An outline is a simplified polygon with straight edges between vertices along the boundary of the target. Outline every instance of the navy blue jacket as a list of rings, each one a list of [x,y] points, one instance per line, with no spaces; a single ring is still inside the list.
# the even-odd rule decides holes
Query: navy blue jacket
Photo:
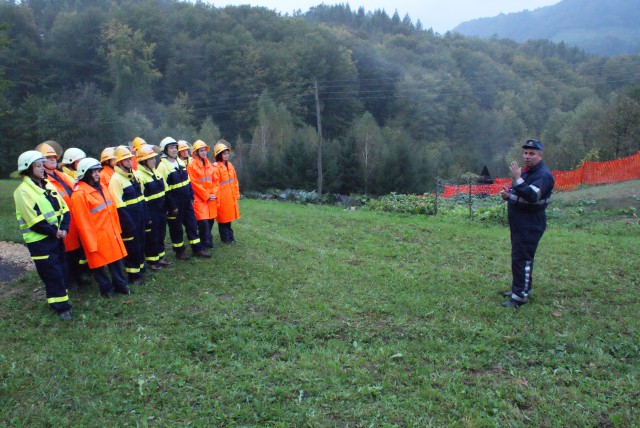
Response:
[[[514,181],[509,191],[509,195],[508,204],[513,208],[523,211],[544,211],[548,205],[555,182],[555,178],[541,160],[536,166],[524,171],[520,179]]]

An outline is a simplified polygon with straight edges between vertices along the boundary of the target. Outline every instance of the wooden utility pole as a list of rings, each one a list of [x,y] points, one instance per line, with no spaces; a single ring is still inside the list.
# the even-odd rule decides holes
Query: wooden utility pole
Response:
[[[318,87],[317,80],[314,78],[315,96],[316,107],[317,123],[318,142],[317,155],[317,167],[318,171],[317,188],[317,193],[321,196],[323,189],[323,180],[322,157],[322,150],[323,140],[321,124],[321,118],[319,98],[318,91]]]

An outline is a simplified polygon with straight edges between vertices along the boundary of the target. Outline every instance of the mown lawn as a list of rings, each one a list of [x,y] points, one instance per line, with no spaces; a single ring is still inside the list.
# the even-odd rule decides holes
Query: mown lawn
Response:
[[[517,310],[502,309],[500,293],[511,283],[508,229],[451,218],[393,215],[336,208],[242,200],[242,218],[234,227],[239,244],[215,248],[213,259],[176,263],[164,272],[151,275],[133,296],[108,300],[98,297],[97,285],[72,293],[74,322],[60,322],[45,306],[36,274],[30,274],[0,289],[0,424],[24,426],[223,426],[447,426],[634,426],[640,421],[639,300],[640,235],[637,223],[616,223],[612,233],[569,229],[552,223],[539,248],[531,303]],[[12,208],[0,207],[4,238],[12,236]]]

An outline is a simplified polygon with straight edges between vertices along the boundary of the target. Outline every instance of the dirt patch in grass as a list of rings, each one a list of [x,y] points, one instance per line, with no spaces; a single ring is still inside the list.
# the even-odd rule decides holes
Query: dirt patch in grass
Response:
[[[21,276],[26,272],[35,270],[35,266],[31,259],[27,248],[23,245],[10,242],[0,242],[0,294],[4,294],[5,290],[5,285],[10,281]]]

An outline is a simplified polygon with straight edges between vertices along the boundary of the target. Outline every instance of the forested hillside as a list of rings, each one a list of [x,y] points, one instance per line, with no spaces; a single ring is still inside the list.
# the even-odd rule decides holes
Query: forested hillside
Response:
[[[318,115],[321,124],[323,192],[359,193],[422,192],[432,189],[436,175],[451,177],[488,167],[494,175],[507,174],[507,165],[517,154],[520,141],[530,137],[540,138],[546,143],[545,158],[553,169],[571,169],[587,158],[604,160],[633,154],[640,149],[640,58],[634,56],[602,58],[544,40],[519,44],[509,40],[477,40],[454,34],[438,35],[405,17],[389,16],[381,11],[350,10],[348,6],[319,6],[298,16],[282,16],[266,9],[246,6],[221,8],[172,0],[28,0],[0,2],[0,21],[5,27],[0,57],[1,109],[0,143],[4,153],[0,160],[2,177],[14,169],[18,154],[44,140],[54,139],[65,147],[76,146],[97,157],[101,148],[125,143],[137,135],[156,145],[165,135],[192,141],[199,137],[211,145],[222,136],[233,145],[233,156],[244,190],[291,187],[312,190],[318,186]],[[320,114],[316,110],[316,84]]]
[[[558,43],[563,42],[571,46],[576,46],[588,52],[604,56],[612,56],[624,54],[640,54],[640,6],[637,0],[562,0],[558,4],[529,11],[507,14],[465,22],[456,27],[453,31],[468,36],[508,38],[520,42],[536,39],[547,39]]]

